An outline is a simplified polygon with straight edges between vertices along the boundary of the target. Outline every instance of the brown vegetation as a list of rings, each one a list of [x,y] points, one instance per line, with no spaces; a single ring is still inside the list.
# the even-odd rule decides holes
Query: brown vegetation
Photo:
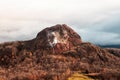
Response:
[[[67,80],[72,74],[80,72],[85,75],[90,77],[94,79],[105,80],[119,80],[120,78],[120,57],[116,56],[115,56],[109,51],[105,49],[103,49],[90,43],[88,43],[82,42],[80,36],[70,28],[66,25],[57,25],[52,27],[44,29],[44,30],[39,33],[35,39],[28,41],[24,41],[12,42],[0,44],[0,80]],[[58,43],[54,44],[53,45],[52,47],[48,45],[49,43],[48,38],[50,38],[45,36],[47,36],[49,31],[58,32],[57,35]],[[51,44],[54,38],[54,36],[51,41]]]

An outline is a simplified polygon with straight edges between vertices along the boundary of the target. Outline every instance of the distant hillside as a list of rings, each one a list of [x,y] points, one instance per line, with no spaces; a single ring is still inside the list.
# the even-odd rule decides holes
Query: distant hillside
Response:
[[[100,47],[107,48],[120,48],[120,44],[116,45],[100,45]]]

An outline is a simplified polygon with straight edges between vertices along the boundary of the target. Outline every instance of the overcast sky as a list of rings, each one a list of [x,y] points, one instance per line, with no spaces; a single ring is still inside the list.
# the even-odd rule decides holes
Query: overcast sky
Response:
[[[0,42],[12,41],[19,40],[28,40],[34,38],[37,34],[40,31],[46,27],[52,26],[58,24],[66,24],[73,28],[73,29],[79,33],[84,41],[88,41],[97,44],[120,44],[120,0],[0,0]]]

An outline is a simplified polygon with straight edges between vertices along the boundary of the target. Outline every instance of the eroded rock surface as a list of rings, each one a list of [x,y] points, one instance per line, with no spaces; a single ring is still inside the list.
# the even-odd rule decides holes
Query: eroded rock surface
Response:
[[[78,45],[82,42],[81,38],[74,30],[67,26],[68,25],[62,24],[64,25],[58,25],[46,28],[40,32],[38,34],[34,41],[34,43],[33,43],[35,47],[33,48],[38,49],[42,49],[47,50],[47,49],[51,50],[49,49],[54,49],[53,53],[60,53],[64,51],[66,51],[73,48]]]

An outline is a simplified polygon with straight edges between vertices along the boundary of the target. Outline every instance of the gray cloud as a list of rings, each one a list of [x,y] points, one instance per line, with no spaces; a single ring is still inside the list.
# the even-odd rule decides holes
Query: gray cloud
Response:
[[[109,17],[106,19],[102,21],[95,23],[94,23],[88,27],[87,27],[83,29],[77,31],[81,34],[81,35],[85,41],[89,41],[97,44],[104,44],[102,45],[109,44],[120,44],[120,30],[119,32],[120,28],[120,22],[119,21],[120,17],[117,13],[117,15],[113,15],[110,17]]]
[[[33,1],[35,0],[23,0],[19,1],[15,0],[8,1],[10,0],[1,0],[0,3],[0,42],[9,41],[22,40],[26,40],[34,38],[37,34],[40,31],[46,27],[52,26],[58,24],[62,24],[64,23],[69,25],[70,26],[81,35],[83,40],[86,41],[92,42],[98,44],[120,44],[120,26],[119,28],[120,22],[120,1],[110,0],[99,1],[93,0],[62,0],[58,1],[54,0],[45,0],[43,1],[39,0]]]

